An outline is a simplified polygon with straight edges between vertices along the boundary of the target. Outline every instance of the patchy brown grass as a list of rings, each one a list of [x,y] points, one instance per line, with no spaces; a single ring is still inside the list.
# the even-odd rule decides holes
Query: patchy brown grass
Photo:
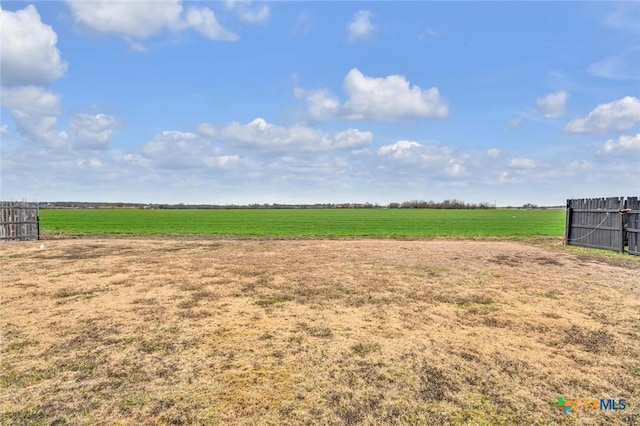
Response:
[[[32,242],[0,244],[1,285],[0,294],[0,424],[454,424],[638,424],[640,410],[640,262],[627,256],[602,255],[560,246],[557,242],[338,240],[224,240],[151,238],[147,239],[88,239],[44,241],[44,251]],[[560,414],[552,405],[559,398],[625,398],[629,408],[622,412]]]

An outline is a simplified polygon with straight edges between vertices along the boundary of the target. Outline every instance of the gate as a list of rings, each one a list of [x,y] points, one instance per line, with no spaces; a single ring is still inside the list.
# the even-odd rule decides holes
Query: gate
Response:
[[[567,199],[566,218],[565,244],[613,250],[623,253],[627,247],[630,254],[640,255],[639,241],[640,237],[640,202],[638,197],[612,197],[608,198],[582,199]]]

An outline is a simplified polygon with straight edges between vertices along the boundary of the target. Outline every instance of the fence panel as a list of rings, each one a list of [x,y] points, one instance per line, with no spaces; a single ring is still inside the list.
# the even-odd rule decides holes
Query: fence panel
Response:
[[[567,244],[614,250],[622,252],[625,245],[623,227],[623,215],[619,213],[624,206],[624,197],[610,197],[612,198],[576,199],[567,201],[567,224],[565,238]]]
[[[8,202],[0,201],[0,241],[13,240],[26,240],[39,239],[40,236],[38,204],[28,203],[24,201],[20,202]]]
[[[628,197],[626,208],[630,210],[625,215],[625,228],[627,233],[628,245],[628,253],[635,255],[640,255],[640,197]]]

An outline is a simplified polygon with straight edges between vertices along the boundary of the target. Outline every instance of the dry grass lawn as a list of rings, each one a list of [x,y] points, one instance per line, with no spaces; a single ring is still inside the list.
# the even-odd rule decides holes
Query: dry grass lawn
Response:
[[[0,424],[89,424],[93,425],[182,424],[369,424],[635,424],[640,423],[640,259],[618,255],[604,255],[562,246],[556,241],[520,242],[509,241],[291,240],[226,240],[150,238],[146,239],[84,239],[0,244]],[[560,412],[552,406],[560,395],[566,398],[626,398],[628,409],[620,412]]]

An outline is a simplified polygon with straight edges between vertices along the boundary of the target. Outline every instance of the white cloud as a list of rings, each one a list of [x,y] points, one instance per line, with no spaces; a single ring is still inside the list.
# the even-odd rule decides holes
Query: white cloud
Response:
[[[198,128],[198,132],[202,135],[210,137],[215,137],[217,134],[217,129],[212,124],[206,123],[202,123]]]
[[[309,91],[306,98],[308,105],[308,111],[310,119],[319,121],[326,120],[336,117],[339,113],[341,107],[339,99],[331,94],[328,90],[321,89],[319,90],[315,90]]]
[[[25,135],[34,142],[41,143],[48,145],[63,145],[66,141],[68,135],[64,132],[56,133],[57,121],[57,116],[45,116],[34,114],[29,114],[19,110],[13,110],[12,115],[18,131]]]
[[[413,86],[401,75],[390,75],[384,78],[367,77],[357,69],[352,69],[345,78],[343,86],[349,97],[344,106],[347,117],[353,119],[375,119],[394,120],[412,117],[427,117],[446,118],[448,114],[448,108],[446,103],[441,97],[437,87],[424,90],[417,86]]]
[[[191,132],[168,131],[164,131],[142,146],[141,154],[147,159],[152,160],[153,164],[161,168],[167,168],[176,169],[189,168],[218,167],[229,165],[233,161],[232,157],[221,155],[221,149],[215,146],[209,141]],[[128,158],[131,163],[145,164],[143,160],[134,156]]]
[[[599,105],[584,118],[574,119],[566,125],[565,131],[569,133],[594,134],[598,134],[623,131],[628,130],[640,123],[640,99],[630,96],[608,103]]]
[[[287,154],[266,165],[267,170],[276,176],[277,181],[293,181],[312,182],[324,186],[334,178],[344,174],[349,168],[350,164],[345,158],[328,155],[315,155],[311,157]]]
[[[119,120],[109,115],[103,114],[88,114],[80,113],[71,118],[69,126],[69,136],[72,145],[77,148],[100,149],[106,149],[108,146],[115,127],[120,124]]]
[[[303,88],[299,87],[298,82],[298,77],[296,73],[291,74],[291,80],[293,87],[293,93],[295,98],[299,99],[303,98],[306,92]]]
[[[640,159],[640,132],[634,136],[621,135],[617,140],[610,139],[606,141],[598,152],[598,154],[605,155],[633,155]]]
[[[19,110],[28,114],[43,115],[58,115],[61,109],[60,100],[60,96],[47,91],[41,87],[33,86],[20,86],[22,87],[4,88],[0,93],[0,99],[3,107],[13,110]]]
[[[401,140],[391,145],[383,146],[378,149],[378,153],[381,155],[387,155],[392,157],[396,159],[411,159],[415,158],[412,152],[418,151],[424,146],[416,142],[411,141]]]
[[[21,133],[28,136],[33,141],[50,145],[60,145],[66,138],[66,133],[56,133],[57,117],[61,112],[60,97],[39,87],[33,86],[23,86],[19,87],[5,88],[0,92],[0,101],[3,107],[10,109],[17,129]]]
[[[182,29],[183,25],[180,18],[183,8],[178,0],[149,3],[135,1],[131,2],[100,0],[95,1],[69,0],[68,4],[76,21],[92,31],[105,34],[114,33],[125,37],[146,38],[156,34],[166,29],[174,31]]]
[[[468,166],[467,162],[472,159],[468,153],[460,152],[455,152],[451,147],[444,145],[424,145],[414,141],[401,140],[391,145],[384,146],[378,149],[378,155],[391,160],[402,169],[415,170],[422,172],[428,172],[432,175],[438,175],[452,177],[462,176],[468,170]]]
[[[58,119],[62,109],[60,96],[37,86],[20,86],[18,87],[4,88],[0,93],[0,98],[2,106],[11,110],[11,114],[18,131],[26,136],[34,142],[50,146],[59,146],[68,145],[77,148],[106,149],[114,129],[120,124],[117,118],[104,114],[90,114],[80,113],[70,118],[68,130],[57,131]]]
[[[8,125],[4,124],[1,126],[0,127],[0,137],[3,139],[8,139],[12,136],[11,133],[8,128]]]
[[[500,149],[494,148],[488,149],[486,153],[488,157],[496,158],[501,156],[502,153]]]
[[[368,77],[354,67],[345,77],[342,87],[349,97],[342,106],[339,99],[325,89],[305,91],[299,88],[294,88],[294,92],[298,96],[306,95],[309,117],[314,120],[327,120],[333,118],[342,118],[354,120],[383,120],[394,121],[413,118],[446,118],[448,114],[448,106],[446,102],[441,96],[437,88],[423,89],[417,86],[411,86],[403,75],[392,75],[382,78]]]
[[[535,160],[527,158],[515,158],[511,159],[508,165],[510,168],[519,169],[532,169],[536,167],[537,166]]]
[[[225,0],[223,3],[226,9],[229,10],[235,11],[241,21],[250,24],[263,24],[269,21],[270,15],[270,9],[268,6],[264,5],[257,7],[251,7],[252,1]]]
[[[347,25],[348,39],[350,41],[367,40],[373,33],[375,28],[370,19],[374,16],[370,11],[364,10],[360,10],[354,14],[353,20]]]
[[[393,144],[384,146],[378,149],[378,157],[380,161],[378,169],[385,177],[399,185],[403,181],[411,185],[419,185],[425,188],[434,189],[439,185],[462,187],[468,187],[476,185],[500,185],[520,179],[526,182],[527,177],[534,174],[541,166],[534,159],[507,159],[499,148],[493,148],[483,151],[469,150],[458,147],[442,144],[423,144],[415,141],[401,140]],[[446,193],[443,197],[452,197],[451,193]],[[420,182],[425,182],[423,186]]]
[[[261,118],[257,118],[247,124],[241,124],[235,121],[224,127],[219,128],[207,123],[200,125],[199,130],[201,134],[216,138],[221,141],[245,147],[258,147],[273,151],[292,150],[314,152],[336,150],[350,150],[363,148],[371,143],[373,136],[371,132],[361,131],[357,129],[349,129],[335,133],[327,133],[314,128],[298,125],[290,127],[284,127],[270,124]]]
[[[186,147],[195,146],[193,142],[197,140],[198,136],[195,134],[190,132],[168,131],[163,131],[162,133],[157,135],[152,141],[148,142],[143,146],[142,151],[144,154],[151,158],[157,157],[158,153],[162,153],[171,150],[180,150]],[[204,146],[210,147],[208,141]],[[198,146],[203,146],[201,142]]]
[[[524,122],[524,118],[514,118],[507,123],[503,129],[504,132],[510,132],[515,130]]]
[[[212,40],[220,40],[233,41],[238,39],[238,36],[232,32],[227,30],[220,25],[216,19],[214,14],[209,8],[199,8],[191,7],[187,9],[185,19],[188,25],[204,36]]]
[[[218,22],[212,10],[208,8],[189,7],[184,11],[180,0],[174,0],[150,3],[142,1],[119,1],[97,0],[88,2],[83,0],[67,0],[76,21],[92,31],[104,34],[118,34],[127,40],[134,39],[144,39],[160,33],[165,30],[176,32],[191,28],[208,38],[214,40],[237,40],[238,36],[222,27]],[[138,42],[133,45],[140,47]]]
[[[537,104],[538,108],[545,118],[552,119],[558,118],[566,114],[566,102],[569,96],[568,92],[562,91],[558,91],[537,99]]]
[[[76,160],[76,166],[81,169],[98,169],[102,168],[103,164],[103,163],[100,159],[92,158],[81,158]]]
[[[270,16],[270,10],[268,6],[264,5],[259,8],[250,10],[243,11],[240,15],[240,18],[243,22],[251,24],[257,24],[264,23],[268,21]]]
[[[61,58],[60,52],[56,46],[57,42],[57,35],[52,27],[43,23],[34,5],[30,5],[23,9],[13,12],[0,9],[0,55],[2,59],[0,63],[0,79],[3,86],[24,85],[34,84],[38,85],[49,84],[64,74],[68,66]]]

